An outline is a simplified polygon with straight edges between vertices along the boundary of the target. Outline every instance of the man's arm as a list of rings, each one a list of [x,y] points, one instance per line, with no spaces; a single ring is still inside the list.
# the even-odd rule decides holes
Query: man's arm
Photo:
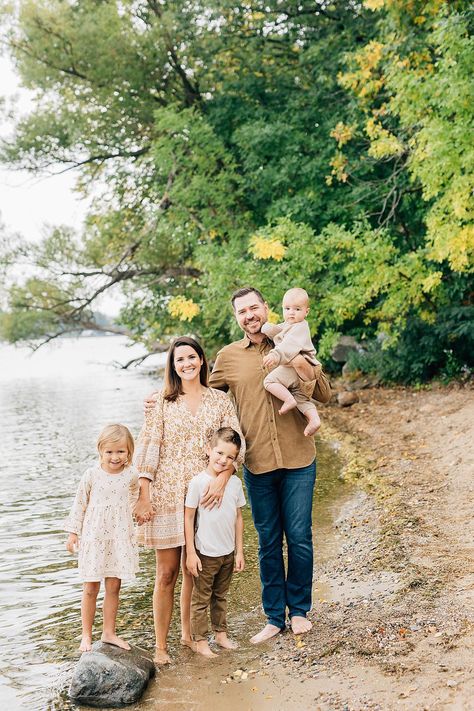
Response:
[[[210,387],[217,389],[222,390],[226,392],[229,388],[225,375],[224,358],[221,350],[217,354],[215,361],[214,366],[209,378],[209,383]]]

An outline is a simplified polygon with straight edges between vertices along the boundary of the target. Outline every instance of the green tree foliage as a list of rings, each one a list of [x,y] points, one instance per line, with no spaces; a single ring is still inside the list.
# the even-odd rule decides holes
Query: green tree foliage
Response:
[[[5,163],[38,172],[76,169],[78,190],[91,198],[91,209],[81,235],[57,228],[34,253],[35,276],[11,290],[6,337],[15,341],[28,335],[48,337],[92,321],[95,298],[107,289],[121,285],[127,298],[120,320],[132,335],[152,348],[167,335],[185,330],[197,333],[211,350],[238,334],[227,305],[231,290],[248,282],[262,289],[277,312],[284,289],[298,283],[312,296],[311,327],[324,354],[338,332],[369,338],[384,332],[384,353],[415,337],[414,323],[421,324],[428,335],[442,332],[460,366],[467,361],[454,334],[469,312],[472,295],[473,104],[471,73],[473,58],[469,2],[370,0],[359,3],[319,0],[315,3],[273,0],[263,3],[88,0],[75,3],[62,0],[22,1],[19,16],[10,15],[5,38],[24,84],[35,91],[36,110],[17,121],[14,140],[2,148]],[[410,378],[430,376],[445,363],[439,356],[433,367]]]

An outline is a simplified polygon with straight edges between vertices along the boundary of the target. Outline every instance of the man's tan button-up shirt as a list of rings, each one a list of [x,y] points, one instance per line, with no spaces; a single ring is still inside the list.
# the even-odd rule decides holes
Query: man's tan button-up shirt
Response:
[[[267,338],[260,344],[252,343],[245,334],[243,339],[225,346],[217,355],[215,363],[210,379],[210,385],[214,388],[230,391],[234,398],[241,427],[247,445],[245,465],[254,474],[264,473],[280,468],[297,468],[307,466],[315,459],[315,447],[313,437],[305,437],[303,433],[307,421],[298,410],[294,409],[282,416],[277,413],[282,403],[265,390],[263,381],[268,372],[262,364],[263,357],[272,349],[273,345]]]

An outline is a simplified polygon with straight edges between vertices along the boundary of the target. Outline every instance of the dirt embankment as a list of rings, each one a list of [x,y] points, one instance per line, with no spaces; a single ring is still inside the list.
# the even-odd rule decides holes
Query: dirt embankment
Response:
[[[346,464],[345,477],[356,484],[354,497],[335,522],[341,549],[315,575],[329,591],[326,599],[316,599],[312,614],[313,630],[301,640],[288,633],[279,637],[261,659],[266,681],[262,692],[274,700],[264,708],[309,711],[345,711],[402,709],[436,711],[451,709],[466,711],[474,708],[474,532],[473,528],[474,452],[474,392],[470,389],[437,389],[416,391],[401,389],[368,389],[359,392],[360,401],[348,410],[332,405],[322,409],[325,434],[341,441]]]

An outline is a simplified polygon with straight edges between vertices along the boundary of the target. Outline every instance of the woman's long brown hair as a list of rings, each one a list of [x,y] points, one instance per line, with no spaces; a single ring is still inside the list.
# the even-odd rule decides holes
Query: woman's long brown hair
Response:
[[[200,373],[200,381],[203,386],[208,387],[208,366],[205,354],[200,344],[194,339],[190,337],[184,336],[182,337],[177,337],[172,343],[169,350],[165,369],[164,382],[164,399],[172,402],[176,400],[179,395],[183,394],[181,378],[176,373],[174,362],[174,356],[176,348],[180,346],[190,346],[198,355],[202,362]]]

